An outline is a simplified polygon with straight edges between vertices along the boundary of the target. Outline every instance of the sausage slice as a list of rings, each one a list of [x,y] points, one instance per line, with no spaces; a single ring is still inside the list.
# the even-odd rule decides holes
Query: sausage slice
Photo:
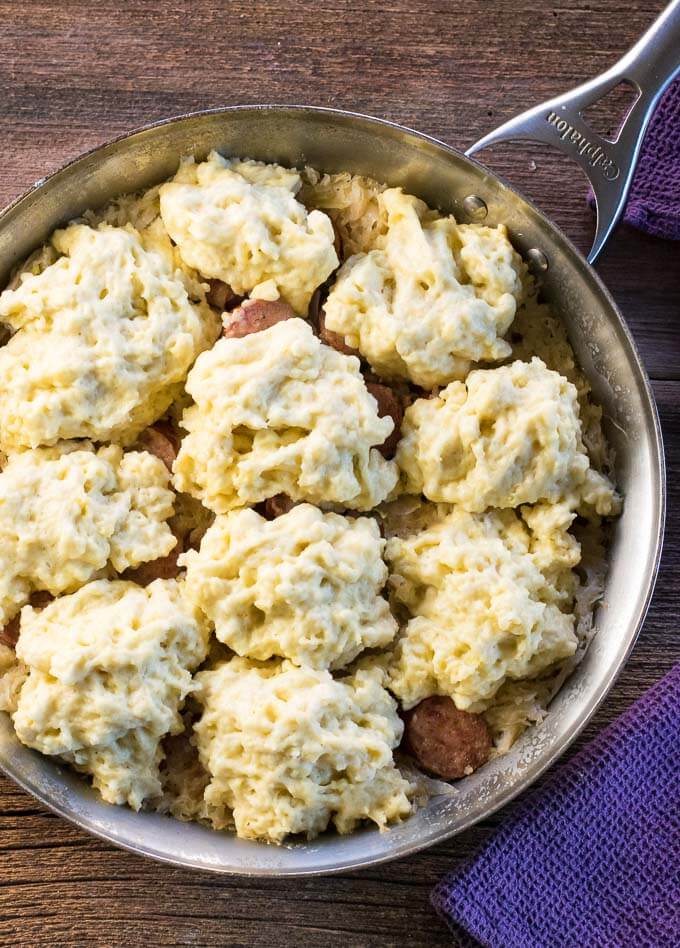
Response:
[[[280,322],[296,316],[289,304],[279,300],[271,301],[253,299],[244,301],[241,305],[230,314],[228,322],[223,331],[223,335],[228,338],[241,338],[250,334],[267,329]]]
[[[52,594],[45,590],[39,590],[31,593],[29,597],[29,604],[35,609],[41,610],[54,600],[56,598]]]
[[[389,459],[393,458],[401,435],[401,427],[404,415],[404,410],[402,401],[398,394],[388,386],[378,383],[366,381],[366,386],[371,395],[375,398],[378,404],[378,416],[383,417],[390,416],[394,423],[394,429],[383,444],[378,447],[385,458]]]
[[[172,473],[172,465],[177,456],[178,444],[177,436],[169,424],[160,421],[141,432],[136,444],[142,449],[162,460],[168,470]]]
[[[178,537],[176,546],[165,556],[141,564],[137,567],[126,570],[123,574],[123,578],[145,587],[157,579],[175,579],[181,571],[177,561],[179,556],[183,551],[183,544]]]
[[[15,648],[19,637],[20,627],[20,612],[10,620],[0,631],[0,643],[12,649]]]
[[[280,493],[264,501],[262,505],[262,514],[266,519],[271,520],[288,513],[297,503],[285,493]]]
[[[318,314],[319,337],[323,343],[346,355],[354,355],[360,358],[360,354],[358,350],[346,345],[343,336],[327,328],[325,324],[325,313],[322,307]]]
[[[482,716],[457,709],[451,697],[433,696],[422,701],[404,715],[405,723],[404,749],[411,754],[425,771],[447,780],[458,779],[470,774],[489,760],[491,748],[491,737],[487,726]]]
[[[209,279],[208,282],[210,288],[206,296],[207,303],[220,311],[224,311],[238,305],[243,301],[243,297],[236,294],[230,285],[219,279]]]

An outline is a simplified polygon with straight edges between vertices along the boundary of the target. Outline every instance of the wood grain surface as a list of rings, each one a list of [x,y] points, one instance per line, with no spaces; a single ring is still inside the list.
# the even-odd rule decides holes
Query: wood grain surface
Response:
[[[82,151],[143,123],[181,112],[236,103],[305,102],[364,111],[409,125],[461,147],[518,111],[599,72],[619,57],[661,10],[663,3],[610,0],[564,2],[405,0],[354,2],[151,2],[36,0],[30,4],[0,0],[0,204],[5,204],[38,179]],[[26,946],[248,945],[427,946],[450,944],[450,936],[428,905],[429,890],[443,872],[486,840],[508,811],[429,851],[392,865],[337,877],[284,882],[218,878],[154,864],[93,839],[48,813],[8,780],[0,777],[0,944]],[[680,284],[679,247],[621,227],[598,267],[630,324],[654,383],[666,439],[670,490],[667,544],[654,602],[636,648],[616,686],[576,746],[584,744],[680,659]],[[593,228],[580,173],[560,156],[506,146],[485,157],[489,164],[531,196],[586,249]]]

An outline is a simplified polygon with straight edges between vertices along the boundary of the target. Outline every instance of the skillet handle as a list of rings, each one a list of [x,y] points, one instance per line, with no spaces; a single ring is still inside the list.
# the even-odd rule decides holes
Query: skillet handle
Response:
[[[643,137],[660,96],[680,70],[680,0],[673,0],[631,50],[609,70],[564,94],[546,101],[512,119],[483,137],[465,152],[469,156],[494,143],[515,140],[542,142],[557,148],[578,162],[590,181],[596,202],[596,234],[587,260],[594,262],[623,212]],[[623,81],[637,91],[637,98],[614,139],[606,139],[591,130],[583,118],[583,112]]]

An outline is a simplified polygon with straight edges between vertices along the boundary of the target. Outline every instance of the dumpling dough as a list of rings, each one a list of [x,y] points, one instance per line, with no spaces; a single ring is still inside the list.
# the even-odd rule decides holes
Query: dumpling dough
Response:
[[[196,696],[205,709],[194,730],[201,761],[212,777],[204,795],[208,806],[232,810],[238,836],[280,843],[287,834],[303,833],[312,838],[324,830],[332,819],[339,833],[349,833],[360,820],[369,819],[381,827],[410,813],[410,785],[394,766],[392,750],[399,743],[403,730],[395,702],[378,682],[379,674],[363,671],[337,681],[326,671],[299,668],[286,661],[259,664],[243,658],[234,658],[196,676]]]
[[[465,377],[472,362],[498,360],[510,356],[510,345],[500,338],[511,325],[522,290],[520,275],[521,261],[509,242],[505,226],[458,225],[453,217],[439,218],[421,200],[390,188],[379,197],[387,211],[388,228],[380,249],[353,256],[344,264],[324,306],[326,328],[342,335],[348,345],[359,350],[376,372],[385,377],[404,377],[427,389]]]
[[[380,594],[388,575],[382,556],[385,543],[376,522],[369,518],[350,519],[303,503],[269,523],[253,510],[238,510],[218,517],[203,539],[199,551],[188,551],[179,561],[187,567],[187,593],[214,625],[217,638],[240,655],[263,660],[275,656],[285,657],[297,664],[323,669],[343,667],[365,648],[385,645],[393,639],[397,628],[386,600]]]
[[[24,664],[17,661],[14,649],[0,643],[0,711],[11,712],[16,710],[19,694],[27,673]]]
[[[51,244],[61,257],[38,273],[27,272],[18,286],[0,294],[0,318],[16,332],[0,352],[0,448],[5,451],[53,444],[60,439],[83,438],[131,443],[141,430],[164,413],[198,353],[212,343],[219,333],[219,322],[208,306],[191,304],[180,274],[174,271],[167,255],[145,249],[133,227],[117,228],[102,224],[97,229],[77,224],[52,234]]]
[[[568,498],[573,507],[590,504],[600,516],[616,513],[620,501],[608,479],[592,469],[582,439],[576,388],[565,378],[534,357],[529,363],[517,361],[500,368],[472,371],[464,383],[453,382],[436,397],[416,400],[406,411],[396,460],[405,476],[405,490],[414,493],[422,492],[429,500],[453,503],[475,513],[491,507],[513,507],[542,500],[556,502]]]
[[[237,339],[220,339],[210,351],[201,355],[190,373],[185,387],[196,403],[184,412],[181,424],[188,432],[174,465],[176,487],[197,497],[216,513],[253,504],[283,492],[296,500],[337,503],[356,509],[370,509],[383,500],[397,483],[397,467],[376,449],[393,430],[392,418],[379,418],[375,399],[368,393],[357,361],[322,344],[303,320],[291,318],[268,329]]]
[[[168,232],[177,245],[186,264],[198,270],[204,277],[222,279],[238,294],[270,299],[282,296],[299,315],[305,315],[312,295],[339,264],[334,248],[334,233],[330,219],[318,210],[308,211],[295,197],[302,181],[296,171],[248,160],[226,159],[213,151],[206,161],[196,164],[192,161],[184,162],[173,180],[160,188],[161,215]]]
[[[83,221],[94,228],[103,223],[118,227],[132,226],[138,233],[142,244],[145,250],[154,251],[166,257],[167,261],[175,276],[183,282],[191,300],[205,302],[208,286],[194,269],[186,265],[174,243],[167,232],[160,216],[160,184],[149,189],[131,194],[120,195],[102,208],[86,211],[83,215]]]
[[[30,450],[11,456],[0,476],[0,627],[10,620],[27,601],[32,590],[46,590],[55,595],[78,588],[109,563],[118,572],[168,554],[177,543],[165,520],[172,516],[174,494],[168,487],[169,475],[161,460],[144,451],[124,453],[117,445],[95,449],[86,443],[63,443],[56,447]]]
[[[157,580],[145,589],[128,582],[99,580],[86,585],[76,593],[58,599],[38,613],[29,606],[24,608],[16,656],[28,666],[28,676],[21,689],[13,721],[18,740],[44,754],[57,755],[93,777],[93,783],[107,803],[127,804],[137,811],[145,799],[160,795],[159,765],[162,758],[161,737],[183,729],[179,710],[192,685],[191,673],[206,656],[208,632],[183,598],[175,580]]]
[[[576,578],[571,569],[580,562],[580,545],[568,531],[575,515],[564,505],[540,505],[522,510],[520,517],[513,509],[474,514],[455,508],[431,527],[410,537],[389,539],[386,547],[395,601],[405,606],[411,616],[388,664],[388,685],[407,709],[432,694],[449,695],[460,710],[483,711],[505,680],[531,677],[574,653],[577,643],[573,605]]]

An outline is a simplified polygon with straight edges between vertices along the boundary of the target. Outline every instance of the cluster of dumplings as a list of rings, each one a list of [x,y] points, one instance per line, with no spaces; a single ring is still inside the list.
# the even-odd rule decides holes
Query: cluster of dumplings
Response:
[[[0,319],[11,333],[0,353],[0,706],[10,713],[18,740],[87,774],[105,801],[203,820],[247,838],[278,842],[292,834],[315,836],[333,823],[341,834],[368,820],[382,828],[409,815],[418,794],[417,781],[395,751],[411,755],[425,772],[454,779],[472,771],[503,746],[499,736],[528,694],[532,701],[580,647],[577,610],[581,545],[571,527],[577,516],[597,530],[621,505],[612,483],[590,461],[581,416],[588,392],[538,357],[515,361],[507,333],[526,308],[527,274],[503,227],[465,225],[433,211],[417,198],[350,175],[323,176],[211,153],[205,161],[185,160],[172,180],[70,223],[24,263],[0,297]]]

